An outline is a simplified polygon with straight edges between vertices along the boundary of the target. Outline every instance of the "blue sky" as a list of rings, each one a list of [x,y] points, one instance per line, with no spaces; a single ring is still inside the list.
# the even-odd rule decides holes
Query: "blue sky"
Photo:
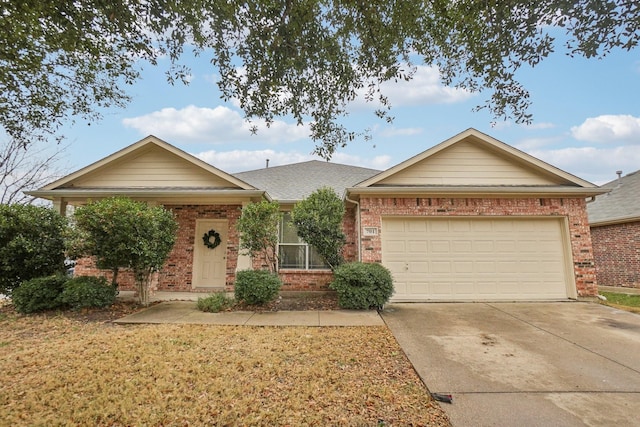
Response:
[[[597,184],[614,180],[617,169],[626,174],[640,169],[640,50],[629,52],[616,51],[602,60],[571,59],[561,53],[554,54],[533,69],[522,69],[517,77],[531,93],[533,124],[526,126],[500,120],[492,127],[493,119],[487,111],[473,112],[475,106],[483,103],[489,94],[471,94],[441,86],[435,69],[420,66],[413,82],[390,85],[385,88],[394,107],[391,113],[396,119],[390,125],[374,116],[374,106],[358,100],[352,104],[346,123],[356,130],[372,128],[372,141],[357,140],[335,153],[332,161],[384,170],[471,127],[475,128],[577,176]],[[64,129],[69,147],[66,152],[67,167],[72,172],[152,134],[228,172],[236,172],[264,167],[267,158],[272,166],[313,159],[313,141],[307,138],[306,129],[298,127],[290,120],[279,120],[269,130],[262,126],[257,135],[251,135],[240,111],[233,103],[223,103],[215,86],[216,70],[204,58],[192,64],[191,82],[187,87],[181,84],[169,85],[165,79],[166,64],[145,67],[142,80],[127,90],[133,99],[126,109],[105,110],[103,120],[89,125],[79,122]]]

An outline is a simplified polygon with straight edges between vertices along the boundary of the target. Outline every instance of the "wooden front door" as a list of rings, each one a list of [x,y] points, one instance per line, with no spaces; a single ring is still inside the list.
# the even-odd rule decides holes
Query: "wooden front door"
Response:
[[[196,220],[192,286],[194,288],[223,288],[225,285],[226,273],[226,255],[228,220],[222,220],[200,219]],[[220,236],[220,244],[216,247],[211,249],[206,246],[203,241],[203,236],[211,230],[215,230]],[[214,243],[214,238],[210,237],[210,242]]]

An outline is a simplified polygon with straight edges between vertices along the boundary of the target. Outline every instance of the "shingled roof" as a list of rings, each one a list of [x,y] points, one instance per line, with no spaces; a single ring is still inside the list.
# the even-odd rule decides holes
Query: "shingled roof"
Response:
[[[602,188],[612,190],[608,193],[597,197],[595,201],[587,205],[589,219],[590,225],[602,225],[635,221],[640,221],[640,171],[636,171],[618,179],[612,181],[603,185]]]
[[[257,188],[264,190],[275,200],[282,202],[295,202],[303,199],[317,189],[323,187],[332,187],[341,198],[346,188],[352,187],[356,184],[379,173],[379,170],[314,160],[305,162],[266,168],[233,174],[237,178]]]

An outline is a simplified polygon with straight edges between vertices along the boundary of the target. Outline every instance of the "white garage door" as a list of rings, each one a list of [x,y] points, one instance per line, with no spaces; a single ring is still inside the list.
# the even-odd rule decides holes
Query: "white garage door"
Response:
[[[568,277],[567,258],[564,241],[565,228],[561,219],[551,218],[459,218],[431,218],[427,219],[385,218],[382,223],[382,262],[393,274],[395,291],[391,301],[416,301],[437,300],[444,301],[535,300],[566,299],[571,293],[573,280]]]

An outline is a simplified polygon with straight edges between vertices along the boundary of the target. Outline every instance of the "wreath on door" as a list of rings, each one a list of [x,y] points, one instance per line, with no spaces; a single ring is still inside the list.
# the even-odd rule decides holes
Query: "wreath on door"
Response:
[[[213,229],[211,229],[203,235],[203,241],[205,246],[210,249],[214,249],[218,246],[219,246],[221,242],[221,238],[219,233]],[[211,238],[213,238],[213,242],[212,243]]]

